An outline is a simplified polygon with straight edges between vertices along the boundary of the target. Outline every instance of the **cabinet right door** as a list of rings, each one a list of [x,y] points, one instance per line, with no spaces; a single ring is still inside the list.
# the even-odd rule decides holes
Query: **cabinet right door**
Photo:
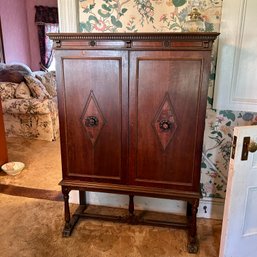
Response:
[[[189,191],[199,192],[200,168],[207,95],[210,55],[209,51],[130,51],[130,95],[129,99],[130,131],[130,183],[136,185],[150,187],[155,187]]]

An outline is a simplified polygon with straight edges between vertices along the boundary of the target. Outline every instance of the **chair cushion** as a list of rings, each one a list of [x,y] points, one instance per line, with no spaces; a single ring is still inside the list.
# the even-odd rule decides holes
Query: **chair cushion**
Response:
[[[42,100],[33,98],[29,99],[9,99],[2,102],[3,112],[3,113],[16,114],[45,114],[52,113],[57,111],[57,106],[56,102],[51,99],[46,99]]]
[[[57,96],[56,85],[55,72],[53,71],[49,71],[51,72],[46,72],[42,74],[35,74],[35,77],[42,82],[42,83],[45,87],[50,96],[54,97]]]
[[[4,101],[7,99],[11,99],[15,98],[15,94],[16,90],[19,85],[18,83],[6,82],[0,82],[0,92],[1,100]]]
[[[27,99],[31,98],[31,93],[29,88],[28,87],[25,83],[26,82],[21,82],[18,86],[15,93],[15,98],[18,99]]]
[[[41,99],[47,99],[51,98],[51,97],[47,91],[45,87],[41,82],[41,81],[34,77],[29,75],[30,76],[24,76],[24,77],[29,88],[31,92],[33,97],[43,100]]]

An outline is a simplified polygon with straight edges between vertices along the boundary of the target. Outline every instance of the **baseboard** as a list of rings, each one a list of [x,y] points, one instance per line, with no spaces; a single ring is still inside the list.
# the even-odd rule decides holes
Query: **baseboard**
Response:
[[[215,199],[208,198],[204,199],[201,199],[199,205],[198,212],[197,216],[203,218],[209,218],[222,220],[223,217],[224,201],[223,199]]]

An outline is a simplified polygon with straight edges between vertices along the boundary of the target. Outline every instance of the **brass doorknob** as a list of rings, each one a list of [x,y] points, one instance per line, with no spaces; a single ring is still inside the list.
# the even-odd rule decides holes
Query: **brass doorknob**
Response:
[[[248,147],[249,152],[253,153],[253,152],[257,151],[257,142],[251,141]]]
[[[241,156],[241,160],[244,161],[248,160],[248,154],[249,152],[254,153],[256,150],[257,152],[257,142],[253,141],[248,135],[248,137],[244,137],[243,142],[242,152]],[[233,151],[232,152],[233,154]]]

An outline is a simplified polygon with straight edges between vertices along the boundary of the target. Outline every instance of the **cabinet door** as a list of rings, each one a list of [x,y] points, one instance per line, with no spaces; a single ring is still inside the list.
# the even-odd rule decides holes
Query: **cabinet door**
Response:
[[[130,135],[131,143],[130,147],[131,157],[131,164],[130,168],[131,178],[131,183],[136,185],[185,190],[199,192],[199,182],[203,134],[206,106],[206,100],[209,69],[210,55],[209,51],[161,51],[140,51],[136,52],[131,52],[130,65]]]
[[[90,181],[120,183],[126,181],[127,167],[128,137],[127,132],[128,128],[128,65],[126,52],[112,51],[97,51],[61,50],[56,52],[58,66],[58,94],[60,115],[61,137],[63,174],[65,179],[76,179]]]

